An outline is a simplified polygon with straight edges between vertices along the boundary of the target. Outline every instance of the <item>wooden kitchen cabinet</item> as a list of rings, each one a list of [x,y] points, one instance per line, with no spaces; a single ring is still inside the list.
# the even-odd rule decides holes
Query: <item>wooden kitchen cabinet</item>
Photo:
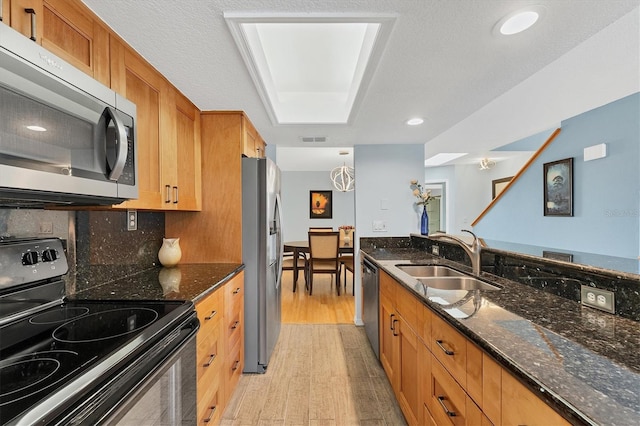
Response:
[[[502,368],[501,383],[501,422],[505,425],[517,425],[540,426],[553,425],[557,426],[568,425],[571,424],[563,418],[516,379],[507,371]]]
[[[383,271],[380,274],[380,316],[381,320],[380,343],[380,356],[382,365],[388,376],[397,399],[409,425],[419,425],[422,421],[422,407],[420,403],[420,383],[417,379],[419,366],[419,340],[415,332],[410,324],[416,325],[417,321],[417,301],[408,293],[392,278]],[[404,312],[412,319],[409,321],[402,316],[400,311]]]
[[[197,336],[197,423],[215,425],[220,423],[220,418],[236,387],[243,369],[244,355],[244,325],[242,320],[244,316],[244,272],[242,271],[225,284],[196,304],[196,310],[201,326]]]
[[[207,166],[202,168],[202,211],[196,215],[188,215],[168,212],[165,217],[165,231],[167,235],[181,235],[182,261],[188,263],[223,262],[242,262],[242,158],[244,154],[244,136],[249,120],[242,111],[207,111],[201,113],[201,163]]]
[[[243,155],[248,157],[261,158],[265,158],[265,143],[253,125],[246,116],[243,116]]]
[[[223,390],[221,383],[224,359],[224,335],[223,326],[224,304],[223,289],[218,289],[202,301],[196,304],[196,309],[200,325],[200,329],[197,336],[197,354],[196,358],[197,378],[197,424],[206,423],[204,419],[211,418],[212,424],[216,424],[216,420],[221,414],[223,401],[221,397]]]
[[[166,81],[164,77],[135,52],[113,36],[111,43],[111,76],[112,88],[136,104],[137,110],[137,137],[139,198],[119,204],[116,208],[151,210],[200,210],[201,204],[200,118],[198,109]]]
[[[563,425],[568,424],[561,416],[518,381],[482,350],[424,304],[403,285],[384,272],[380,270],[380,332],[380,361],[387,375],[408,424],[440,425],[488,425],[545,424]]]
[[[110,73],[109,30],[82,2],[75,0],[4,0],[3,5],[3,21],[30,39],[32,35],[32,14],[26,10],[33,10],[35,14],[35,25],[36,42],[53,53],[102,83],[110,86]]]

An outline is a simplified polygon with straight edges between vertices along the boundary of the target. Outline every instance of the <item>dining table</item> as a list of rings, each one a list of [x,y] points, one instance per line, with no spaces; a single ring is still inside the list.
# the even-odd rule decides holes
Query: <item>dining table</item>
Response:
[[[293,258],[297,259],[300,253],[309,253],[309,244],[308,240],[301,240],[295,241],[284,242],[284,252],[293,252]],[[340,240],[339,249],[339,254],[354,254],[354,248],[353,241],[348,241]],[[293,262],[293,276],[294,282],[297,282],[298,276],[298,267],[297,262]]]

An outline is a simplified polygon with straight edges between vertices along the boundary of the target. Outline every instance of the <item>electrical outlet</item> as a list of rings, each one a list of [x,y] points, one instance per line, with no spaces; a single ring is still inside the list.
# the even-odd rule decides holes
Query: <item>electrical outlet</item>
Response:
[[[52,222],[46,221],[44,222],[40,222],[39,225],[39,233],[42,234],[53,234],[53,226]]]
[[[615,313],[615,301],[614,292],[589,286],[581,285],[581,304],[611,313]]]
[[[372,228],[373,232],[385,232],[387,231],[386,222],[382,220],[374,220],[372,224]]]
[[[439,256],[439,246],[437,245],[432,245],[431,247],[431,251],[433,255]]]
[[[137,214],[137,210],[127,210],[127,230],[129,231],[133,231],[137,230],[137,225],[138,221]]]

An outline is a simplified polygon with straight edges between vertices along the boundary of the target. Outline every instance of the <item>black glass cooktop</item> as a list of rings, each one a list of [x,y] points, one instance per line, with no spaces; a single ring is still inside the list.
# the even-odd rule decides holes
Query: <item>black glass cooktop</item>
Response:
[[[132,360],[164,336],[175,321],[192,311],[191,302],[169,301],[156,302],[150,301],[84,301],[69,301],[0,327],[0,419],[4,422],[14,418],[55,393],[76,392],[84,376],[91,378],[82,382],[102,380],[108,376],[105,372],[113,373],[122,365]]]

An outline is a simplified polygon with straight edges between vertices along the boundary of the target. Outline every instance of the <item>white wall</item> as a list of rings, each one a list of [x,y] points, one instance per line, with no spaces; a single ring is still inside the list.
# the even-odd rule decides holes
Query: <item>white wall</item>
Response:
[[[415,199],[410,188],[410,180],[415,179],[421,180],[424,175],[424,145],[356,145],[354,152],[354,164],[356,176],[355,205],[356,237],[371,237],[407,236],[411,233],[419,233],[419,215],[414,203]],[[361,288],[358,284],[355,288],[355,324],[362,325],[362,299]],[[373,232],[372,227],[373,220],[383,220],[386,224],[386,232]],[[357,266],[360,261],[358,238],[356,238],[355,253],[355,262]],[[355,267],[355,283],[361,282],[361,268]]]

